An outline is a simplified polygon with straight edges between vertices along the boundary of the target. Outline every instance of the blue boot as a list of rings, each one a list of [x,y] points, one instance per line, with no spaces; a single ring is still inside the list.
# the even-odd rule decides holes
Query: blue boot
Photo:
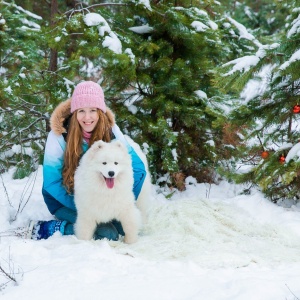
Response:
[[[56,232],[58,231],[62,234],[64,234],[64,229],[67,223],[67,221],[55,220],[52,220],[48,221],[30,221],[27,231],[27,238],[30,239],[36,240],[47,239],[51,236]]]

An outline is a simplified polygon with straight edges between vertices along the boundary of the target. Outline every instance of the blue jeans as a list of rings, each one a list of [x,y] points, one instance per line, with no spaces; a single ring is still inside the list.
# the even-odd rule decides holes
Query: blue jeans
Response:
[[[101,223],[97,225],[94,235],[94,239],[96,240],[98,239],[102,239],[106,238],[110,240],[114,240],[114,241],[118,240],[120,234],[124,236],[125,234],[123,230],[122,226],[120,222],[116,220],[112,220],[111,222],[107,223]],[[67,221],[67,223],[64,230],[64,235],[73,235],[74,233],[74,225],[76,221],[77,216],[77,212],[70,209],[66,207],[63,207],[58,209],[55,213],[55,217],[60,220]]]

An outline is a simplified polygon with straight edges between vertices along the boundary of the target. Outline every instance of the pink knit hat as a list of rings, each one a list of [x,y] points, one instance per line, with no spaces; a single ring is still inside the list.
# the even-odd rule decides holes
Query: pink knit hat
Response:
[[[104,94],[102,89],[97,83],[90,81],[86,81],[79,83],[74,89],[71,101],[71,113],[78,109],[86,107],[94,107],[100,109],[105,113],[106,111],[106,107],[104,99]]]

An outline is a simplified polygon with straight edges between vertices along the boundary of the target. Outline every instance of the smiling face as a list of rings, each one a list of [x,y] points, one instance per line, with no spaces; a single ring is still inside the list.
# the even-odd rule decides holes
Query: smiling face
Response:
[[[87,132],[92,132],[96,125],[99,119],[99,114],[98,116],[97,108],[90,108],[84,107],[86,108],[81,108],[77,110],[77,120],[79,123],[82,129]]]

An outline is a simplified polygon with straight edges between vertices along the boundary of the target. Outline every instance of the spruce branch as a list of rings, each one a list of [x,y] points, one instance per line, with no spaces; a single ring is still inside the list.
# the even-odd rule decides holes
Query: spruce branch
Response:
[[[128,4],[124,3],[103,3],[91,5],[92,6],[83,7],[83,2],[76,4],[79,6],[81,6],[82,7],[78,9],[74,8],[64,13],[64,15],[69,15],[70,18],[74,13],[81,12],[84,10],[90,11],[88,10],[92,9],[96,7],[111,6],[128,6]]]

